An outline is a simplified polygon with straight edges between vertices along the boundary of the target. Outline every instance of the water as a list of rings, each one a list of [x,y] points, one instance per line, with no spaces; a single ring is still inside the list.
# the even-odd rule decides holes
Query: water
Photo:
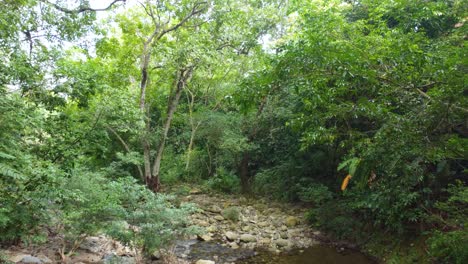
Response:
[[[202,242],[195,240],[190,240],[186,241],[180,241],[176,247],[176,255],[195,261],[199,259],[214,260],[218,263],[234,262],[237,264],[375,264],[376,262],[359,252],[348,250],[339,253],[335,248],[322,245],[318,245],[302,250],[294,250],[288,253],[276,254],[266,251],[258,250],[254,251],[249,249],[233,249],[224,246],[217,242]]]
[[[349,250],[345,250],[342,252],[338,252],[335,248],[322,245],[317,245],[307,249],[301,250],[296,250],[278,255],[267,252],[260,252],[257,256],[235,263],[240,264],[315,264],[374,264],[377,262],[358,252]]]

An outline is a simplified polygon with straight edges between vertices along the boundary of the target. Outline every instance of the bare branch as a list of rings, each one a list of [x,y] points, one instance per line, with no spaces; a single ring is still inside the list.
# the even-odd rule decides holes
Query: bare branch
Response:
[[[65,13],[72,14],[76,14],[89,11],[93,12],[102,11],[106,11],[113,7],[117,2],[126,2],[126,0],[115,0],[106,7],[104,8],[94,9],[88,6],[80,6],[76,9],[69,9],[62,7],[55,3],[52,3],[46,0],[38,0],[41,2],[51,6],[60,11]]]
[[[164,35],[169,32],[176,30],[183,25],[192,17],[201,13],[207,8],[206,4],[208,3],[206,2],[197,2],[193,7],[190,13],[180,21],[180,22],[173,26],[167,29],[163,30],[158,38],[159,39]]]

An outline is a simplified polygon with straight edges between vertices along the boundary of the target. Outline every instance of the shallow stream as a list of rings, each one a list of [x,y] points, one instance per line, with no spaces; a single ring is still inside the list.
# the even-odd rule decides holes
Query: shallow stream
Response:
[[[300,250],[295,250],[285,253],[275,254],[268,251],[244,249],[243,248],[233,249],[224,246],[216,242],[201,242],[196,240],[180,241],[176,247],[176,255],[194,261],[200,259],[213,260],[217,263],[230,263],[234,262],[237,264],[375,264],[376,262],[363,254],[356,251],[346,250],[338,252],[335,248],[323,245],[316,245],[306,249]]]

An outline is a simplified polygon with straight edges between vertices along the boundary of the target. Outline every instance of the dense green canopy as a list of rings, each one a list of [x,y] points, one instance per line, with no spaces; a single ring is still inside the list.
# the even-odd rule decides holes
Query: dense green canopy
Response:
[[[101,9],[93,8],[89,1],[5,0],[0,11],[0,192],[0,244],[8,245],[22,241],[45,242],[50,236],[47,226],[64,233],[64,255],[73,251],[72,243],[86,235],[105,231],[120,240],[150,252],[176,236],[192,231],[184,221],[173,223],[174,215],[181,218],[194,209],[170,205],[171,197],[159,193],[169,186],[188,182],[216,191],[270,196],[283,201],[306,202],[311,209],[308,215],[310,222],[338,238],[364,243],[374,234],[392,234],[391,238],[400,241],[425,235],[426,260],[465,264],[468,259],[468,204],[467,173],[468,139],[467,54],[466,49],[468,6],[465,0],[362,0],[358,1],[340,0],[233,0],[118,0]],[[121,226],[122,220],[145,227],[132,233]],[[346,175],[352,176],[346,191],[339,188]],[[144,235],[155,230],[163,234],[155,240]]]

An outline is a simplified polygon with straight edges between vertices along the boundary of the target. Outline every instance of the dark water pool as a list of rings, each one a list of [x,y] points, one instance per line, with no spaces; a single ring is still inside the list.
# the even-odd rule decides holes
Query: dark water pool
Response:
[[[187,240],[185,241],[180,241],[176,247],[175,251],[178,256],[194,261],[201,259],[214,260],[218,263],[255,264],[376,264],[376,262],[363,254],[356,251],[346,250],[338,252],[335,248],[323,245],[316,245],[307,249],[299,250],[294,250],[286,253],[276,254],[268,251],[244,249],[234,249],[224,246],[220,243],[215,241],[207,242],[202,242],[195,240]]]
[[[342,252],[338,252],[335,248],[322,245],[318,245],[302,250],[296,250],[288,253],[277,255],[267,252],[259,252],[257,256],[236,262],[240,264],[317,264],[376,264],[376,262],[363,254],[355,251],[346,250]]]

